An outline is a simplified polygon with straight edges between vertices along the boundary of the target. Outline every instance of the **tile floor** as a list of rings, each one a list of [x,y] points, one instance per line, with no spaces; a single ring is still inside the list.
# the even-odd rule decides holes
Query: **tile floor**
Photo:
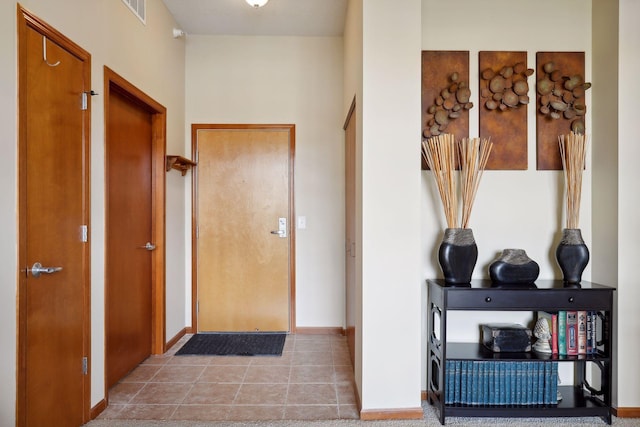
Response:
[[[282,357],[268,356],[174,356],[175,352],[189,339],[188,334],[162,356],[151,356],[109,391],[109,405],[98,419],[146,419],[216,421],[247,421],[284,419],[288,420],[359,419],[353,384],[353,370],[349,356],[345,337],[337,335],[287,335]]]

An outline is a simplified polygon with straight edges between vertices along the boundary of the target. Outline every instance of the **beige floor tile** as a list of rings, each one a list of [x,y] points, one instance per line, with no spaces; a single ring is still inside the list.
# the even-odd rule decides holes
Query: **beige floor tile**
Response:
[[[176,382],[192,383],[196,381],[203,373],[206,367],[204,366],[192,366],[170,365],[163,365],[152,379],[153,382],[167,382],[178,383]]]
[[[173,414],[171,419],[176,420],[214,421],[223,421],[227,419],[231,409],[231,405],[190,405],[184,404],[179,406]]]
[[[306,351],[302,352],[297,352],[297,351],[293,353],[292,365],[333,365],[333,358],[331,352],[310,352]]]
[[[162,365],[141,365],[136,368],[124,378],[123,378],[122,382],[146,382],[151,380],[157,373],[162,367]]]
[[[333,366],[322,366],[302,365],[300,366],[292,366],[290,381],[292,383],[333,383],[334,381],[335,374]]]
[[[223,383],[243,383],[249,365],[238,366],[232,365],[225,366],[224,364],[219,366],[207,366],[203,371],[200,377],[198,378],[198,382]]]
[[[258,366],[262,365],[269,366],[277,366],[275,365],[290,366],[293,356],[293,352],[283,352],[281,356],[257,356],[251,357],[251,366]]]
[[[286,384],[289,383],[290,377],[291,367],[287,365],[282,366],[278,365],[271,366],[269,365],[250,365],[247,371],[244,379],[244,383],[282,383]]]
[[[240,384],[228,384],[206,383],[195,383],[184,399],[183,404],[229,405],[233,403],[240,387]]]
[[[112,403],[110,402],[106,409],[96,418],[99,419],[113,419],[118,418],[119,413],[120,413],[125,406],[124,404],[120,404]]]
[[[192,384],[188,383],[147,383],[131,401],[132,404],[177,404],[182,403],[187,394],[192,389]]]
[[[285,384],[242,384],[235,400],[234,404],[245,405],[284,405],[287,397],[287,390],[288,386]]]
[[[205,366],[211,364],[212,356],[187,355],[182,356],[175,356],[171,357],[167,363],[169,365],[188,365],[199,366],[203,365]]]
[[[145,385],[145,383],[139,382],[120,382],[110,389],[109,394],[109,404],[124,404],[129,403],[132,399]]]
[[[336,389],[334,384],[290,384],[286,403],[289,405],[336,405],[337,403]]]
[[[210,365],[216,365],[214,366],[220,365],[224,366],[231,365],[243,366],[247,366],[252,363],[253,357],[247,356],[211,356]]]
[[[347,404],[345,405],[341,404],[338,406],[339,412],[339,417],[342,419],[359,419],[360,417],[359,412],[356,405],[355,404],[349,405],[351,404]]]

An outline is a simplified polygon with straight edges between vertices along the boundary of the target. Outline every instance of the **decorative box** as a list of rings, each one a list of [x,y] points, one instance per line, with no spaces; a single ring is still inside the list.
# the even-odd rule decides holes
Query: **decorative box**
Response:
[[[485,347],[494,352],[527,352],[531,351],[531,330],[519,324],[509,323],[493,323],[489,324],[482,324],[482,340]]]

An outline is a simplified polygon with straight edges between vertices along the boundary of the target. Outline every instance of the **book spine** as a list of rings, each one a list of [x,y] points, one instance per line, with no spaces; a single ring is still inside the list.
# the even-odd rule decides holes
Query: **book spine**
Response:
[[[559,350],[558,345],[558,314],[554,312],[551,316],[551,340],[552,354],[558,354]]]
[[[578,333],[577,331],[578,337],[577,339],[578,343],[578,355],[585,355],[587,352],[587,312],[582,310],[578,312]]]
[[[497,374],[498,362],[485,362],[484,371],[483,392],[483,404],[496,404],[496,396],[494,392],[493,388]]]
[[[558,321],[558,350],[560,355],[567,355],[566,336],[566,311],[559,311],[557,319]]]
[[[515,403],[519,405],[524,403],[523,392],[525,389],[524,366],[524,362],[515,362],[516,366],[516,396]]]
[[[577,311],[567,311],[566,329],[567,353],[569,355],[578,355],[578,318]]]
[[[446,384],[444,390],[445,400],[445,404],[449,405],[453,403],[453,395],[452,391],[453,389],[454,367],[455,363],[454,361],[446,360],[445,363],[445,372]]]
[[[473,404],[478,405],[482,403],[483,396],[484,370],[484,363],[481,361],[473,361],[474,370],[474,374],[473,395]]]
[[[594,354],[596,349],[595,340],[594,330],[595,320],[594,315],[595,317],[595,311],[587,311],[587,327],[586,336],[587,340],[586,351],[587,354]]]
[[[558,362],[552,362],[551,386],[551,400],[552,404],[557,405],[558,401]]]
[[[468,374],[467,370],[467,366],[469,362],[465,360],[466,361],[461,361],[461,373],[460,380],[461,384],[460,389],[460,399],[459,403],[464,404],[468,404],[467,395],[467,378]]]
[[[460,403],[460,386],[461,382],[460,378],[461,372],[461,361],[456,359],[455,364],[454,371],[453,394],[452,403]]]

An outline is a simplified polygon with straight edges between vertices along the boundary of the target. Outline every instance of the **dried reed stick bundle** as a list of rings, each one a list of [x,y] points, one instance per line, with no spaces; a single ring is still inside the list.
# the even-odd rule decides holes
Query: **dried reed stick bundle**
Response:
[[[582,181],[582,177],[586,162],[587,142],[587,135],[572,133],[559,136],[559,144],[564,173],[566,193],[566,228],[571,229],[579,228],[579,221]]]
[[[442,202],[448,228],[458,228],[457,213],[458,208],[457,203],[457,194],[455,174],[456,160],[456,144],[453,134],[442,134],[431,138],[422,142],[422,155],[431,170],[436,181],[437,186]]]
[[[486,166],[493,144],[489,139],[471,138],[473,139],[463,138],[459,143],[461,178],[462,214],[462,228],[468,228],[471,212],[483,172]]]

